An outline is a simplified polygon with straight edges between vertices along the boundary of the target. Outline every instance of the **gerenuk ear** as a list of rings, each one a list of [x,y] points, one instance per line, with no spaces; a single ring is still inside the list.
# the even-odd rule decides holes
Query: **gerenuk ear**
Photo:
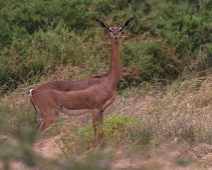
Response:
[[[103,28],[109,29],[110,28],[109,25],[108,25],[101,21],[97,19],[96,20],[98,23],[100,27],[105,27]]]
[[[133,17],[131,18],[126,21],[125,22],[122,27],[122,29],[123,29],[131,24],[131,23],[133,19]]]

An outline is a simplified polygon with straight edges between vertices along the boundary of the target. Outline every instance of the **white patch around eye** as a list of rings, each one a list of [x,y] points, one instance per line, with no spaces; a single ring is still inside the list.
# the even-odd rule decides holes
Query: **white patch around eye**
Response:
[[[109,31],[112,32],[113,32],[113,30],[110,26]]]
[[[123,28],[121,27],[120,26],[118,30],[119,32],[123,31]]]

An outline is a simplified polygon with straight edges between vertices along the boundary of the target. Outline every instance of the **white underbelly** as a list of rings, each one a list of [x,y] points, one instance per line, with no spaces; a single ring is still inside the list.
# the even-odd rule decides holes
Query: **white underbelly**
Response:
[[[64,106],[61,106],[60,111],[70,116],[77,116],[82,115],[87,113],[91,113],[91,110],[89,109],[73,110],[66,109]]]

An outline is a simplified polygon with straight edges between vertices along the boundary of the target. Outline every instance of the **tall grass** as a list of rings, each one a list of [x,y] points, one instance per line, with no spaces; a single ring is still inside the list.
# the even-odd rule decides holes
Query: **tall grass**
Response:
[[[33,109],[27,99],[28,97],[20,91],[13,92],[10,96],[3,98],[0,106],[1,116],[0,128],[1,138],[0,142],[1,151],[0,158],[5,164],[5,170],[13,166],[15,161],[22,162],[26,167],[34,167],[48,169],[53,168],[64,169],[73,167],[77,168],[86,169],[86,167],[94,167],[97,169],[111,169],[111,164],[117,157],[117,151],[135,156],[140,150],[144,155],[151,150],[162,147],[164,143],[185,144],[189,145],[178,150],[179,154],[175,157],[176,164],[181,165],[181,161],[187,163],[195,159],[202,161],[206,167],[210,164],[210,157],[206,160],[203,154],[207,156],[211,153],[210,146],[212,141],[211,134],[210,104],[211,98],[211,78],[207,76],[207,79],[188,79],[184,81],[180,80],[176,81],[165,89],[158,85],[147,90],[143,88],[129,88],[124,90],[118,95],[115,103],[105,112],[104,129],[105,129],[106,141],[99,146],[102,149],[88,150],[92,145],[92,140],[94,136],[91,121],[91,117],[89,114],[81,117],[63,117],[61,114],[55,126],[42,134],[38,134],[33,125]],[[49,143],[51,138],[59,134],[61,135],[55,139],[58,145],[62,150],[62,159],[41,157],[39,154],[32,149],[35,143],[38,143],[44,139],[44,146]],[[132,149],[136,146],[137,150],[130,154],[125,148]],[[165,155],[160,155],[159,160]],[[147,161],[147,158],[140,158]],[[53,146],[49,149],[52,151]],[[99,166],[98,162],[102,162]]]

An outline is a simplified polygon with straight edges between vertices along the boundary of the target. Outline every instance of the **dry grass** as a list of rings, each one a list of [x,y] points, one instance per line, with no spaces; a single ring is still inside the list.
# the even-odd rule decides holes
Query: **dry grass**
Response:
[[[34,149],[42,155],[49,157],[49,154],[57,158],[64,157],[64,153],[70,158],[77,158],[78,161],[85,161],[89,162],[91,153],[95,153],[98,155],[100,151],[104,153],[100,160],[96,157],[98,164],[114,169],[192,169],[199,169],[206,168],[210,169],[212,166],[212,128],[211,110],[212,90],[211,77],[206,77],[201,79],[192,79],[181,82],[177,81],[164,89],[157,86],[152,87],[147,91],[142,88],[133,88],[124,90],[118,95],[114,104],[105,111],[105,116],[112,114],[116,114],[127,115],[135,118],[140,119],[141,123],[137,126],[129,129],[125,131],[126,135],[118,144],[112,140],[108,141],[105,147],[98,149],[85,150],[87,148],[80,148],[79,141],[75,140],[74,131],[82,129],[85,125],[91,122],[91,117],[89,114],[78,117],[68,117],[61,114],[60,119],[57,121],[56,126],[52,127],[49,132],[47,131],[43,137],[39,137]],[[28,85],[24,85],[8,95],[1,98],[1,102],[15,110],[24,109],[28,110],[32,115],[33,109],[29,102],[27,93],[28,89]],[[77,68],[72,69],[68,69],[79,75],[81,75]],[[71,139],[64,142],[64,135]],[[142,140],[147,137],[146,141]],[[61,74],[65,76],[69,74]]]

